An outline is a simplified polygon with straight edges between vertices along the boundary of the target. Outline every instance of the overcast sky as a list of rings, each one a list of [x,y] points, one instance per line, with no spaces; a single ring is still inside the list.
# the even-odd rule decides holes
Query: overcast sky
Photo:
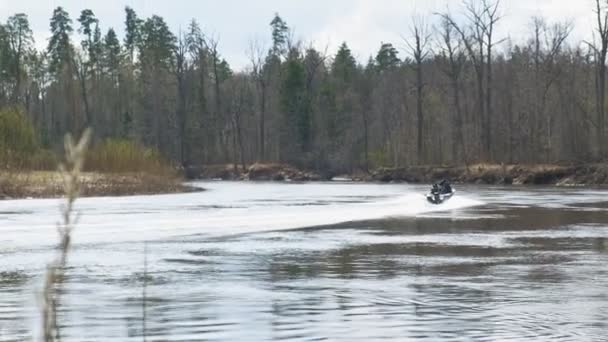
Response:
[[[403,48],[402,37],[409,37],[409,27],[413,16],[428,15],[431,23],[434,19],[432,13],[445,10],[448,5],[453,13],[461,13],[462,1],[456,0],[171,0],[0,0],[0,20],[5,21],[7,17],[15,13],[26,13],[29,17],[38,47],[45,47],[49,36],[49,19],[55,6],[64,6],[74,21],[82,9],[88,8],[94,11],[104,32],[110,27],[115,28],[122,38],[124,22],[124,6],[131,6],[141,18],[157,14],[164,17],[174,32],[186,28],[191,19],[195,18],[208,34],[213,34],[220,39],[220,51],[235,70],[247,65],[247,51],[250,41],[254,39],[270,45],[270,30],[268,24],[277,11],[295,32],[295,36],[333,54],[340,43],[346,41],[359,61],[364,61],[379,48],[381,42],[389,42]],[[501,8],[504,18],[499,25],[498,38],[510,37],[517,42],[524,41],[530,32],[530,17],[541,15],[551,22],[569,20],[576,26],[570,41],[574,42],[591,37],[593,21],[593,0],[502,0]],[[407,52],[401,51],[401,58]]]

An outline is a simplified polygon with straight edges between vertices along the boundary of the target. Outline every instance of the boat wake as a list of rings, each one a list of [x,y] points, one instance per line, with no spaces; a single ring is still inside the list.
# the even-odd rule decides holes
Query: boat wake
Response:
[[[219,217],[207,217],[204,221],[204,226],[213,227],[222,231],[219,235],[226,235],[301,228],[308,228],[360,221],[375,220],[389,218],[415,217],[421,215],[428,215],[437,212],[453,211],[483,204],[483,202],[463,196],[456,196],[449,201],[440,205],[429,204],[424,195],[417,193],[411,193],[402,196],[386,199],[361,203],[335,203],[318,206],[292,206],[288,207],[272,206],[265,208],[234,210],[231,215]]]
[[[74,233],[74,240],[79,244],[112,243],[180,238],[196,235],[208,237],[333,225],[347,222],[373,220],[391,217],[411,217],[461,209],[482,204],[483,203],[460,193],[449,201],[437,206],[427,202],[421,190],[410,186],[388,186],[356,184],[343,185],[303,184],[286,185],[233,183],[209,183],[204,185],[209,191],[199,193],[149,196],[90,198],[80,199],[76,205],[82,216]],[[4,201],[5,212],[15,211],[0,222],[0,227],[6,232],[3,244],[10,246],[54,245],[56,238],[55,223],[58,217],[57,200]],[[25,212],[19,212],[24,206],[30,208]]]

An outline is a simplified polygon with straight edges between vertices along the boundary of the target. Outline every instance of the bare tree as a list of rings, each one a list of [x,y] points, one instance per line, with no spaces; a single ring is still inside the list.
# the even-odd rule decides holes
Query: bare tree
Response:
[[[549,159],[549,153],[551,149],[553,118],[551,114],[546,111],[549,92],[553,84],[558,78],[562,71],[556,64],[556,59],[572,29],[571,24],[567,22],[563,23],[559,23],[549,26],[542,17],[532,17],[533,33],[533,40],[534,80],[535,96],[533,106],[534,107],[531,133],[532,145],[538,147],[544,156]],[[544,132],[540,131],[544,128]]]
[[[259,145],[259,160],[264,161],[266,156],[265,153],[265,147],[266,143],[265,139],[266,117],[266,104],[267,92],[270,81],[271,73],[271,68],[266,68],[266,61],[268,54],[264,46],[257,41],[250,41],[249,56],[252,67],[252,73],[257,85],[259,100],[259,118],[258,123]]]
[[[79,83],[80,89],[80,93],[83,101],[84,107],[85,119],[84,126],[88,126],[91,125],[92,121],[90,106],[89,101],[89,95],[87,89],[87,75],[89,72],[88,66],[88,62],[83,59],[83,53],[79,52],[75,52],[75,57],[73,62],[76,69],[76,73]],[[78,131],[83,127],[77,127]]]
[[[214,83],[214,90],[215,106],[213,118],[213,128],[220,132],[219,142],[216,142],[224,155],[228,155],[228,144],[226,141],[226,132],[221,126],[220,120],[222,119],[222,115],[223,95],[221,89],[221,84],[223,81],[220,68],[220,57],[218,49],[219,39],[212,37],[207,37],[207,45],[209,50],[211,61],[212,72]]]
[[[449,20],[444,17],[441,22],[441,29],[440,34],[442,47],[441,45],[442,54],[448,63],[448,67],[444,70],[450,80],[450,85],[452,89],[452,93],[454,104],[454,108],[452,136],[453,141],[452,148],[453,161],[457,161],[460,154],[466,165],[468,159],[464,140],[463,125],[463,111],[461,101],[461,78],[466,60],[464,41],[460,38],[455,36],[454,27],[450,24]]]
[[[176,114],[178,122],[179,132],[179,149],[180,163],[182,167],[186,167],[188,163],[187,159],[187,144],[186,123],[187,119],[186,106],[186,88],[185,75],[188,67],[187,56],[187,50],[186,37],[181,31],[178,35],[176,47],[174,47],[175,63],[174,71],[177,82],[177,105]]]
[[[458,25],[448,12],[440,15],[451,24],[464,42],[470,58],[473,63],[475,71],[477,84],[477,102],[480,124],[483,156],[487,159],[491,158],[492,136],[492,57],[493,47],[504,40],[494,42],[494,31],[496,23],[502,18],[499,11],[500,0],[481,0],[479,4],[473,1],[465,2],[465,15],[469,24],[465,27]]]
[[[595,53],[596,71],[596,104],[597,122],[595,122],[598,149],[598,153],[601,158],[605,157],[606,150],[604,146],[605,126],[605,94],[606,72],[606,62],[608,51],[608,11],[605,6],[601,5],[600,0],[596,0],[595,3],[596,6],[595,11],[597,23],[596,29],[599,36],[599,42],[588,43]]]
[[[485,112],[486,118],[485,137],[486,135],[485,147],[487,155],[492,157],[492,121],[493,117],[492,86],[493,79],[492,68],[493,63],[492,56],[493,47],[505,40],[504,39],[494,42],[494,31],[496,23],[502,18],[498,11],[500,3],[500,0],[482,0],[482,5],[483,9],[481,21],[482,28],[486,39],[485,43],[486,47],[486,64],[487,68],[486,79],[486,107]]]
[[[243,173],[246,169],[243,139],[242,125],[243,115],[249,96],[249,92],[246,75],[237,75],[230,81],[230,93],[231,97],[229,106],[230,108],[230,123],[232,132],[233,166],[236,173],[240,162]]]
[[[478,26],[474,26],[474,28],[462,27],[455,21],[450,13],[447,12],[439,15],[457,32],[467,51],[475,72],[476,87],[477,93],[477,99],[476,104],[482,139],[482,141],[485,141],[484,131],[485,129],[484,119],[485,115],[484,94],[484,59],[483,36],[481,30]]]
[[[205,36],[196,20],[192,20],[189,26],[189,31],[187,37],[187,46],[194,69],[197,89],[196,93],[198,108],[197,118],[199,135],[202,135],[202,139],[199,140],[202,146],[199,146],[202,152],[202,162],[208,161],[209,155],[209,148],[211,144],[211,131],[210,127],[211,119],[208,114],[207,91],[206,91],[209,75],[208,65],[209,61],[209,51]]]
[[[418,164],[425,162],[426,158],[427,158],[424,143],[424,119],[423,106],[424,96],[423,67],[423,63],[430,53],[429,44],[430,43],[432,34],[422,17],[414,17],[411,29],[411,33],[413,37],[413,42],[409,40],[404,39],[415,61],[416,79],[416,99],[417,133]]]

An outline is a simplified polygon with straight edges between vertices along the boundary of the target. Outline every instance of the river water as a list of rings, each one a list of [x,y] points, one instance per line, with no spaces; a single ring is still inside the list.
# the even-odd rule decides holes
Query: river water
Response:
[[[81,215],[74,234],[60,316],[64,341],[142,341],[145,333],[147,341],[382,341],[386,340],[457,341],[535,340],[588,341],[606,340],[608,332],[608,190],[462,186],[451,200],[440,206],[428,204],[423,197],[426,187],[397,184],[197,182],[208,191],[187,194],[79,199],[77,208]],[[0,341],[38,340],[40,279],[55,252],[60,200],[32,200],[0,201]]]

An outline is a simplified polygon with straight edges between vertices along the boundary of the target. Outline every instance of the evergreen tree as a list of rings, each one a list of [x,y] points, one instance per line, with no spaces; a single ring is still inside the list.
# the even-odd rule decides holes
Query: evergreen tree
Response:
[[[377,67],[379,71],[384,71],[398,66],[401,62],[397,56],[398,52],[396,48],[392,44],[388,43],[382,43],[380,48],[376,56],[375,60]]]
[[[14,79],[13,102],[17,102],[23,93],[22,82],[25,77],[25,67],[26,61],[32,53],[34,41],[33,34],[29,24],[27,15],[20,13],[9,17],[5,28],[6,40],[8,44],[9,51],[7,60],[10,64],[9,70],[12,78]]]
[[[284,114],[285,125],[284,138],[282,144],[284,148],[283,159],[288,160],[295,158],[293,153],[306,152],[309,146],[311,132],[310,117],[310,109],[306,94],[306,76],[300,53],[297,49],[292,48],[285,63],[283,73],[283,78],[281,86],[281,108]],[[294,140],[288,141],[288,137],[295,137]]]
[[[346,43],[347,42],[343,42],[340,47],[335,57],[331,68],[333,76],[337,78],[346,83],[351,82],[356,71],[356,61]]]
[[[133,9],[127,6],[125,9],[126,16],[125,23],[125,32],[124,45],[130,62],[133,63],[134,59],[134,54],[138,41],[139,37],[139,33],[142,22],[137,16],[137,15]]]
[[[57,7],[54,11],[50,22],[51,34],[47,50],[49,57],[49,71],[54,74],[60,72],[65,65],[72,63],[74,52],[70,37],[73,31],[72,25],[72,21],[69,17],[68,13],[61,7]]]
[[[102,47],[101,33],[99,27],[98,20],[90,9],[86,9],[82,11],[78,21],[80,25],[78,32],[84,35],[85,39],[81,41],[82,50],[86,52],[87,56],[86,66],[95,72],[98,66],[101,57]]]
[[[140,38],[138,48],[140,55],[140,63],[148,63],[169,69],[173,63],[173,53],[176,42],[176,38],[170,30],[163,18],[155,15],[145,21],[140,30]]]
[[[133,117],[133,121],[142,123],[140,129],[145,142],[154,145],[166,154],[171,154],[176,147],[169,138],[171,122],[175,121],[174,115],[175,111],[175,92],[167,91],[175,86],[173,71],[175,63],[176,38],[170,30],[162,17],[154,15],[146,20],[141,27],[139,32],[138,47],[139,67],[141,74],[139,81],[142,96],[140,102],[142,106],[140,116]]]
[[[273,44],[272,49],[272,53],[276,56],[280,56],[284,55],[287,51],[288,46],[287,45],[289,37],[289,28],[284,20],[276,12],[274,17],[270,23],[272,30],[272,40]]]
[[[120,65],[120,58],[121,48],[120,43],[114,29],[110,28],[107,32],[103,39],[103,65],[105,70],[113,74],[118,72]]]

